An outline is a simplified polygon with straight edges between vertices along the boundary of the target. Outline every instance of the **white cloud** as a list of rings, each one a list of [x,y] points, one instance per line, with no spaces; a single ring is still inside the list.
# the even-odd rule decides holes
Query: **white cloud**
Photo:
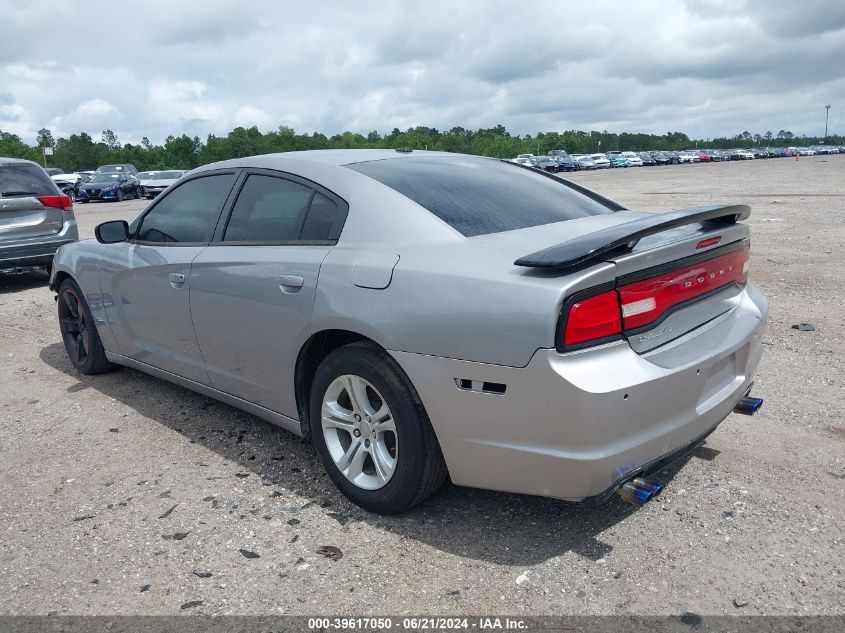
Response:
[[[845,8],[820,0],[773,0],[761,4],[736,0],[712,0],[567,3],[559,0],[516,3],[511,0],[430,0],[421,3],[339,2],[263,5],[257,15],[235,0],[145,0],[144,13],[163,17],[157,29],[103,29],[94,37],[61,38],[43,46],[16,46],[14,42],[42,42],[44,21],[71,23],[79,9],[72,0],[0,0],[3,30],[15,37],[0,37],[0,129],[13,131],[33,143],[37,128],[48,126],[57,135],[113,128],[121,142],[137,142],[143,135],[158,143],[171,134],[224,134],[237,125],[256,125],[263,130],[286,124],[301,132],[383,131],[415,125],[477,128],[503,124],[516,134],[576,128],[660,132],[676,130],[703,137],[782,129],[817,135],[823,127],[824,104],[831,103],[831,130],[845,133],[845,73]],[[108,2],[86,4],[89,15],[112,10]]]
[[[247,127],[256,126],[260,128],[265,128],[271,125],[274,121],[274,117],[262,109],[249,105],[238,108],[234,115],[233,120],[236,125]]]
[[[120,123],[122,116],[120,112],[111,102],[98,97],[80,103],[70,112],[53,118],[48,127],[57,130],[58,136],[65,136],[80,131],[93,132],[99,139],[99,132],[106,129],[114,129],[116,125]]]

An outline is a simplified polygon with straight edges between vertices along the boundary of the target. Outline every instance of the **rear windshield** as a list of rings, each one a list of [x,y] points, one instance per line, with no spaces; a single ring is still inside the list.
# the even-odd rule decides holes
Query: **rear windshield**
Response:
[[[56,189],[52,182],[41,167],[27,163],[0,163],[0,196],[7,197],[30,195],[56,195]]]
[[[560,180],[542,175],[513,164],[492,159],[457,156],[453,157],[418,157],[365,162],[346,165],[347,167],[372,178],[404,195],[423,207],[467,237],[513,230],[613,212],[615,209],[576,190]]]

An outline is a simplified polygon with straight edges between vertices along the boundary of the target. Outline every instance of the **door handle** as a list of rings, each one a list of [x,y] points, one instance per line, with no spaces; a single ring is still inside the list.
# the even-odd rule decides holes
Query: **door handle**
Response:
[[[185,280],[185,275],[181,273],[170,273],[169,278],[170,284],[175,288],[181,287]]]
[[[299,291],[304,284],[304,279],[302,276],[290,274],[283,274],[279,276],[279,286],[281,291],[285,293],[294,293]]]

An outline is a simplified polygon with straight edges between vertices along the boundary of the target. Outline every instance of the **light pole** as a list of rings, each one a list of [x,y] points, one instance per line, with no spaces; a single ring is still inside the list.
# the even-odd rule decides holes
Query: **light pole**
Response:
[[[830,105],[825,105],[826,111],[825,136],[825,140],[827,139],[828,133],[828,124]]]

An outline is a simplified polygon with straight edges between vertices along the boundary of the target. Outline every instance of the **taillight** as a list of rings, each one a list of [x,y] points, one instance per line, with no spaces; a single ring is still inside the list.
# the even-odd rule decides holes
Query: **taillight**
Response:
[[[571,349],[612,340],[627,332],[645,327],[662,318],[667,312],[680,305],[689,302],[730,284],[745,284],[749,267],[750,250],[747,245],[729,253],[682,267],[590,296],[569,302],[564,309],[563,317],[562,350]]]
[[[587,342],[600,340],[620,334],[622,329],[622,321],[620,312],[618,296],[616,290],[611,290],[577,301],[569,306],[566,321],[564,335],[564,343],[568,346],[579,345]]]
[[[624,330],[638,329],[647,325],[660,318],[671,308],[711,292],[723,286],[733,283],[745,283],[747,279],[747,263],[749,259],[749,248],[746,247],[728,254],[687,266],[653,277],[619,287]]]
[[[63,211],[68,211],[72,210],[73,202],[69,196],[65,195],[52,195],[50,196],[40,196],[36,198],[45,206],[60,209]]]

